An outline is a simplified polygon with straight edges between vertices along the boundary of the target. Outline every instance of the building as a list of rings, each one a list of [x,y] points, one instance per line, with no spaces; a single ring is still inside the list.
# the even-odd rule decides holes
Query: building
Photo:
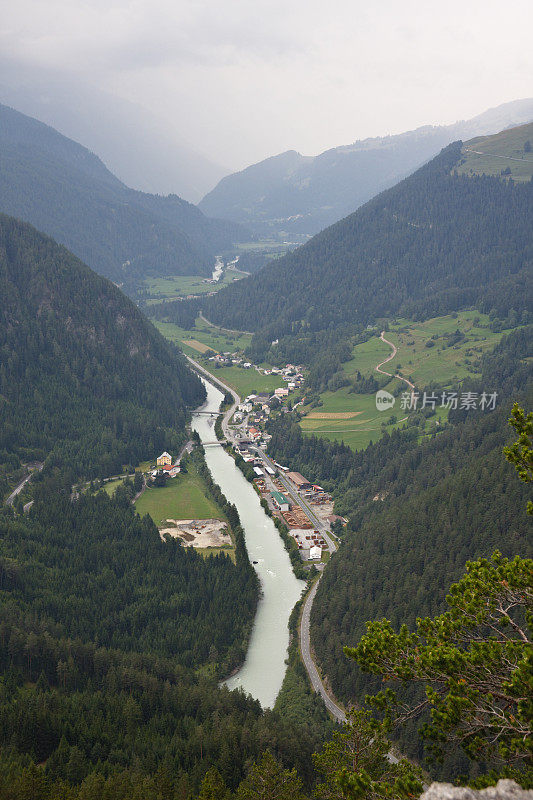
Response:
[[[287,498],[280,492],[276,491],[271,493],[271,497],[275,506],[282,512],[290,510],[290,504]]]
[[[322,551],[321,547],[317,545],[313,545],[310,549],[309,554],[309,560],[320,560],[322,556]]]
[[[249,435],[254,441],[261,438],[261,431],[254,427],[250,427],[248,431]]]
[[[274,394],[278,399],[283,397],[287,397],[289,393],[289,391],[287,387],[279,387],[275,389]]]
[[[170,454],[169,453],[165,451],[158,457],[156,462],[157,466],[161,467],[167,465],[171,465],[172,463],[172,458]]]
[[[253,468],[254,472],[257,477],[264,477],[264,474],[262,469],[257,466],[254,466]]]
[[[302,490],[306,490],[311,488],[311,484],[298,472],[287,472],[286,475],[288,479],[292,482],[298,491]]]

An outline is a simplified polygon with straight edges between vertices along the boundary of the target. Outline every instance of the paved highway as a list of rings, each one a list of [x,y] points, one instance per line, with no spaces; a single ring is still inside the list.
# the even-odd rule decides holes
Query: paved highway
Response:
[[[314,690],[316,692],[320,694],[327,708],[337,721],[342,723],[346,722],[346,716],[344,712],[331,698],[328,694],[323,684],[311,654],[310,633],[310,618],[312,605],[315,597],[320,577],[313,586],[306,598],[303,609],[299,635],[300,646],[303,662]]]
[[[12,506],[16,498],[20,493],[26,484],[31,478],[34,471],[39,471],[43,469],[44,463],[36,462],[27,466],[27,468],[31,469],[30,473],[18,484],[14,490],[7,499],[6,503]]]

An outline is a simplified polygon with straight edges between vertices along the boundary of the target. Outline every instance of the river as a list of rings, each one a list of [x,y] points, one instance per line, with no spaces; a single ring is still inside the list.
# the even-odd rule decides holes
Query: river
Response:
[[[206,445],[205,450],[206,460],[214,480],[220,487],[227,499],[237,507],[244,531],[249,556],[260,578],[262,593],[258,607],[245,662],[239,672],[224,682],[231,689],[241,687],[259,701],[264,708],[272,708],[283,681],[286,669],[285,661],[289,642],[288,621],[292,609],[301,596],[305,583],[295,578],[287,552],[272,521],[261,508],[258,495],[236,466],[234,461],[222,447]],[[198,432],[203,443],[216,440],[213,419],[193,413],[192,429]],[[223,397],[222,393],[206,381],[207,401],[196,411],[218,411]]]
[[[212,275],[212,280],[218,282],[223,274],[224,266],[224,262],[219,255],[216,258],[214,269]]]

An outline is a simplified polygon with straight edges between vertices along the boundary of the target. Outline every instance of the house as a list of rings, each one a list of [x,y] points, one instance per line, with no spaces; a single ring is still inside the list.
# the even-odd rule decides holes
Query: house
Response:
[[[156,464],[160,467],[166,465],[171,465],[172,463],[172,457],[169,453],[165,451],[157,458]]]
[[[261,431],[254,427],[250,427],[248,431],[250,437],[255,441],[260,438],[261,438]]]
[[[174,467],[170,464],[164,464],[162,467],[162,471],[165,473],[169,474],[172,472],[173,468]]]
[[[298,472],[287,472],[286,474],[287,478],[291,481],[298,490],[306,490],[311,488],[311,484]]]
[[[322,556],[322,549],[321,547],[317,545],[313,545],[310,549],[309,554],[309,560],[320,560]]]
[[[271,497],[275,506],[282,512],[290,510],[290,504],[287,498],[280,492],[276,491],[271,493]]]
[[[288,388],[286,387],[279,387],[275,389],[274,394],[278,399],[284,397],[288,396],[289,392]]]

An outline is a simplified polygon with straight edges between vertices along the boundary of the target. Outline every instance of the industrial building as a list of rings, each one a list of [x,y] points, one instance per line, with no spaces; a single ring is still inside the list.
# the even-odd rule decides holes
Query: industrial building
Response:
[[[307,490],[311,488],[312,484],[303,477],[300,473],[296,472],[287,472],[286,476],[294,485],[298,491]]]

